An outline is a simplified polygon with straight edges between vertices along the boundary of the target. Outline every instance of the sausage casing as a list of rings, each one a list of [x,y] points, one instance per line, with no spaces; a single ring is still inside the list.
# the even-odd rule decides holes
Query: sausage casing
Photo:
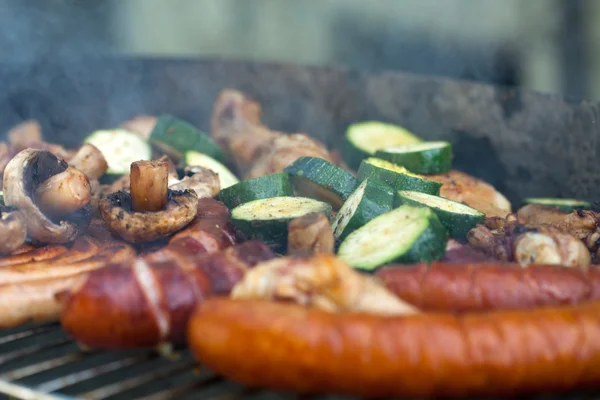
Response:
[[[388,289],[404,300],[425,311],[483,311],[500,308],[505,309],[521,309],[548,306],[574,304],[596,299],[600,299],[600,268],[592,267],[586,272],[571,268],[549,265],[531,265],[524,268],[510,264],[495,263],[458,264],[434,262],[429,265],[423,264],[412,266],[392,266],[381,268],[375,274]]]
[[[248,387],[291,391],[307,394],[345,394],[367,397],[448,397],[520,395],[600,386],[600,302],[552,308],[467,314],[435,313],[389,317],[355,313],[331,313],[294,304],[263,301],[212,298],[199,305],[188,325],[188,342],[195,357],[209,369]]]
[[[165,342],[180,344],[185,342],[187,322],[195,306],[213,293],[228,293],[241,278],[246,270],[261,261],[265,261],[275,256],[264,244],[254,241],[249,241],[216,253],[200,255],[194,259],[190,257],[173,257],[168,254],[163,258],[153,255],[138,258],[128,265],[114,265],[92,272],[81,286],[67,296],[65,308],[61,315],[61,326],[75,339],[86,346],[97,349],[114,349],[156,346]]]

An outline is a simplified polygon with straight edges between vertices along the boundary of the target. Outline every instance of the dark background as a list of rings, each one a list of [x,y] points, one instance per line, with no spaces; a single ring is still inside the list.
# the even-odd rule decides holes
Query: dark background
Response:
[[[403,25],[402,14],[414,11],[420,1],[374,2],[384,11],[392,4],[397,15],[391,14],[387,20],[370,16],[368,7],[364,10],[343,5],[352,3],[310,0],[299,6],[294,2],[252,1],[223,1],[218,15],[226,14],[216,39],[205,34],[211,31],[205,11],[215,1],[163,0],[110,0],[102,1],[70,0],[0,0],[0,61],[19,61],[26,68],[59,59],[71,62],[75,68],[84,56],[122,53],[129,54],[139,50],[160,57],[183,56],[187,57],[218,56],[307,62],[315,64],[338,64],[373,70],[391,69],[508,85],[518,85],[538,90],[556,92],[572,98],[598,98],[590,84],[591,59],[596,47],[593,43],[594,0],[547,0],[511,2],[520,32],[503,34],[486,33],[485,39],[476,37],[485,28],[472,28],[472,37],[452,36],[452,30],[439,31],[438,25],[450,18],[443,15],[451,3],[465,12],[454,17],[461,31],[469,32],[469,25],[476,25],[480,20],[495,19],[497,10],[480,6],[481,11],[467,12],[477,4],[487,3],[479,0],[448,1],[443,9],[438,6],[444,2],[428,2],[430,9],[418,10],[420,16],[430,14],[429,23],[411,30]],[[533,76],[539,75],[526,59],[543,47],[551,47],[554,57],[548,62],[555,71],[555,76],[540,84],[531,83],[524,76],[525,69]],[[327,32],[311,41],[316,48],[318,41],[328,40],[330,50],[323,54],[310,48],[311,44],[295,38],[309,35],[313,31]],[[535,10],[519,20],[520,9],[539,2],[539,8],[547,13],[537,19]],[[172,22],[161,21],[161,10],[173,10]],[[146,35],[149,39],[143,44],[131,44],[128,38]],[[333,10],[330,17],[316,20],[316,16],[323,15],[326,6]],[[270,33],[259,33],[266,20],[273,27]],[[537,31],[550,31],[548,35],[532,41]],[[273,42],[280,35],[280,43],[290,37],[289,46]],[[300,46],[297,53],[290,47]],[[188,14],[185,20],[177,14]],[[204,25],[203,31],[194,25]],[[186,38],[186,44],[182,46],[182,38]],[[152,37],[164,39],[159,42]]]

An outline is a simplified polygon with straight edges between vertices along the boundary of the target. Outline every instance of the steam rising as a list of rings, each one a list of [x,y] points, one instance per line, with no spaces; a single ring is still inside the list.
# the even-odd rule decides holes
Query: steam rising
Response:
[[[94,73],[94,68],[100,67],[94,59],[116,54],[112,38],[104,32],[111,32],[109,16],[117,1],[94,2],[70,0],[22,1],[1,0],[0,27],[1,74],[0,89],[0,126],[4,135],[10,126],[27,119],[38,119],[42,125],[45,139],[73,145],[89,132],[73,132],[71,126],[82,126],[90,130],[113,124],[121,118],[124,103],[128,103],[128,111],[140,108],[136,90],[125,83],[112,80],[123,67],[116,63],[110,63],[102,67],[112,72]],[[98,104],[98,116],[109,116],[103,120],[81,120],[82,116],[77,109],[68,108],[58,100],[65,96],[72,96],[79,94],[97,93],[100,98],[112,98],[111,104]]]

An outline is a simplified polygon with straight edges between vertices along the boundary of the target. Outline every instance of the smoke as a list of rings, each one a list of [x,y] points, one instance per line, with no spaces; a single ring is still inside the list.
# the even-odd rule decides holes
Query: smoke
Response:
[[[127,78],[127,66],[108,57],[116,55],[115,39],[112,35],[111,14],[119,1],[51,0],[29,1],[0,0],[0,29],[0,128],[4,134],[14,124],[27,119],[38,119],[42,125],[46,139],[74,146],[92,130],[112,126],[141,108],[139,93]],[[106,99],[111,99],[108,105]]]
[[[364,23],[364,17],[356,12],[345,12],[337,15],[332,23],[333,47],[333,58],[337,64],[350,65],[356,68],[373,71],[384,70],[399,70],[408,72],[470,80],[502,85],[519,85],[521,81],[521,62],[519,50],[511,40],[491,44],[489,40],[463,40],[459,38],[437,34],[433,26],[430,33],[425,29],[415,30],[393,23],[393,19],[388,19],[388,23]]]

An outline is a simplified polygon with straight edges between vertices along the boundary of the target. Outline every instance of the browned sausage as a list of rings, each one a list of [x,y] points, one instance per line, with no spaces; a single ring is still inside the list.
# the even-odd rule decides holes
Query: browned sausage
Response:
[[[188,342],[196,358],[207,368],[248,387],[291,391],[308,394],[346,394],[368,397],[448,397],[524,395],[539,392],[561,391],[587,387],[600,387],[600,302],[553,308],[468,314],[434,313],[389,317],[355,313],[331,313],[290,303],[212,298],[201,304],[192,316],[188,328]]]
[[[600,269],[594,266],[586,273],[576,269],[550,265],[531,265],[524,268],[511,264],[455,264],[435,262],[428,266],[424,264],[412,266],[390,266],[382,268],[376,272],[376,277],[380,279],[387,288],[402,299],[425,311],[482,311],[499,308],[506,309],[522,309],[543,306],[574,304],[590,300],[600,299]]]
[[[259,262],[276,257],[262,242],[249,241],[217,253],[192,257],[172,257],[168,255],[163,258],[153,255],[137,258],[130,266],[114,265],[90,273],[82,286],[68,296],[64,310],[61,315],[62,326],[74,339],[89,347],[97,349],[112,349],[155,346],[166,342],[185,343],[185,331],[190,314],[197,303],[212,293],[228,293],[241,278],[246,270]]]

